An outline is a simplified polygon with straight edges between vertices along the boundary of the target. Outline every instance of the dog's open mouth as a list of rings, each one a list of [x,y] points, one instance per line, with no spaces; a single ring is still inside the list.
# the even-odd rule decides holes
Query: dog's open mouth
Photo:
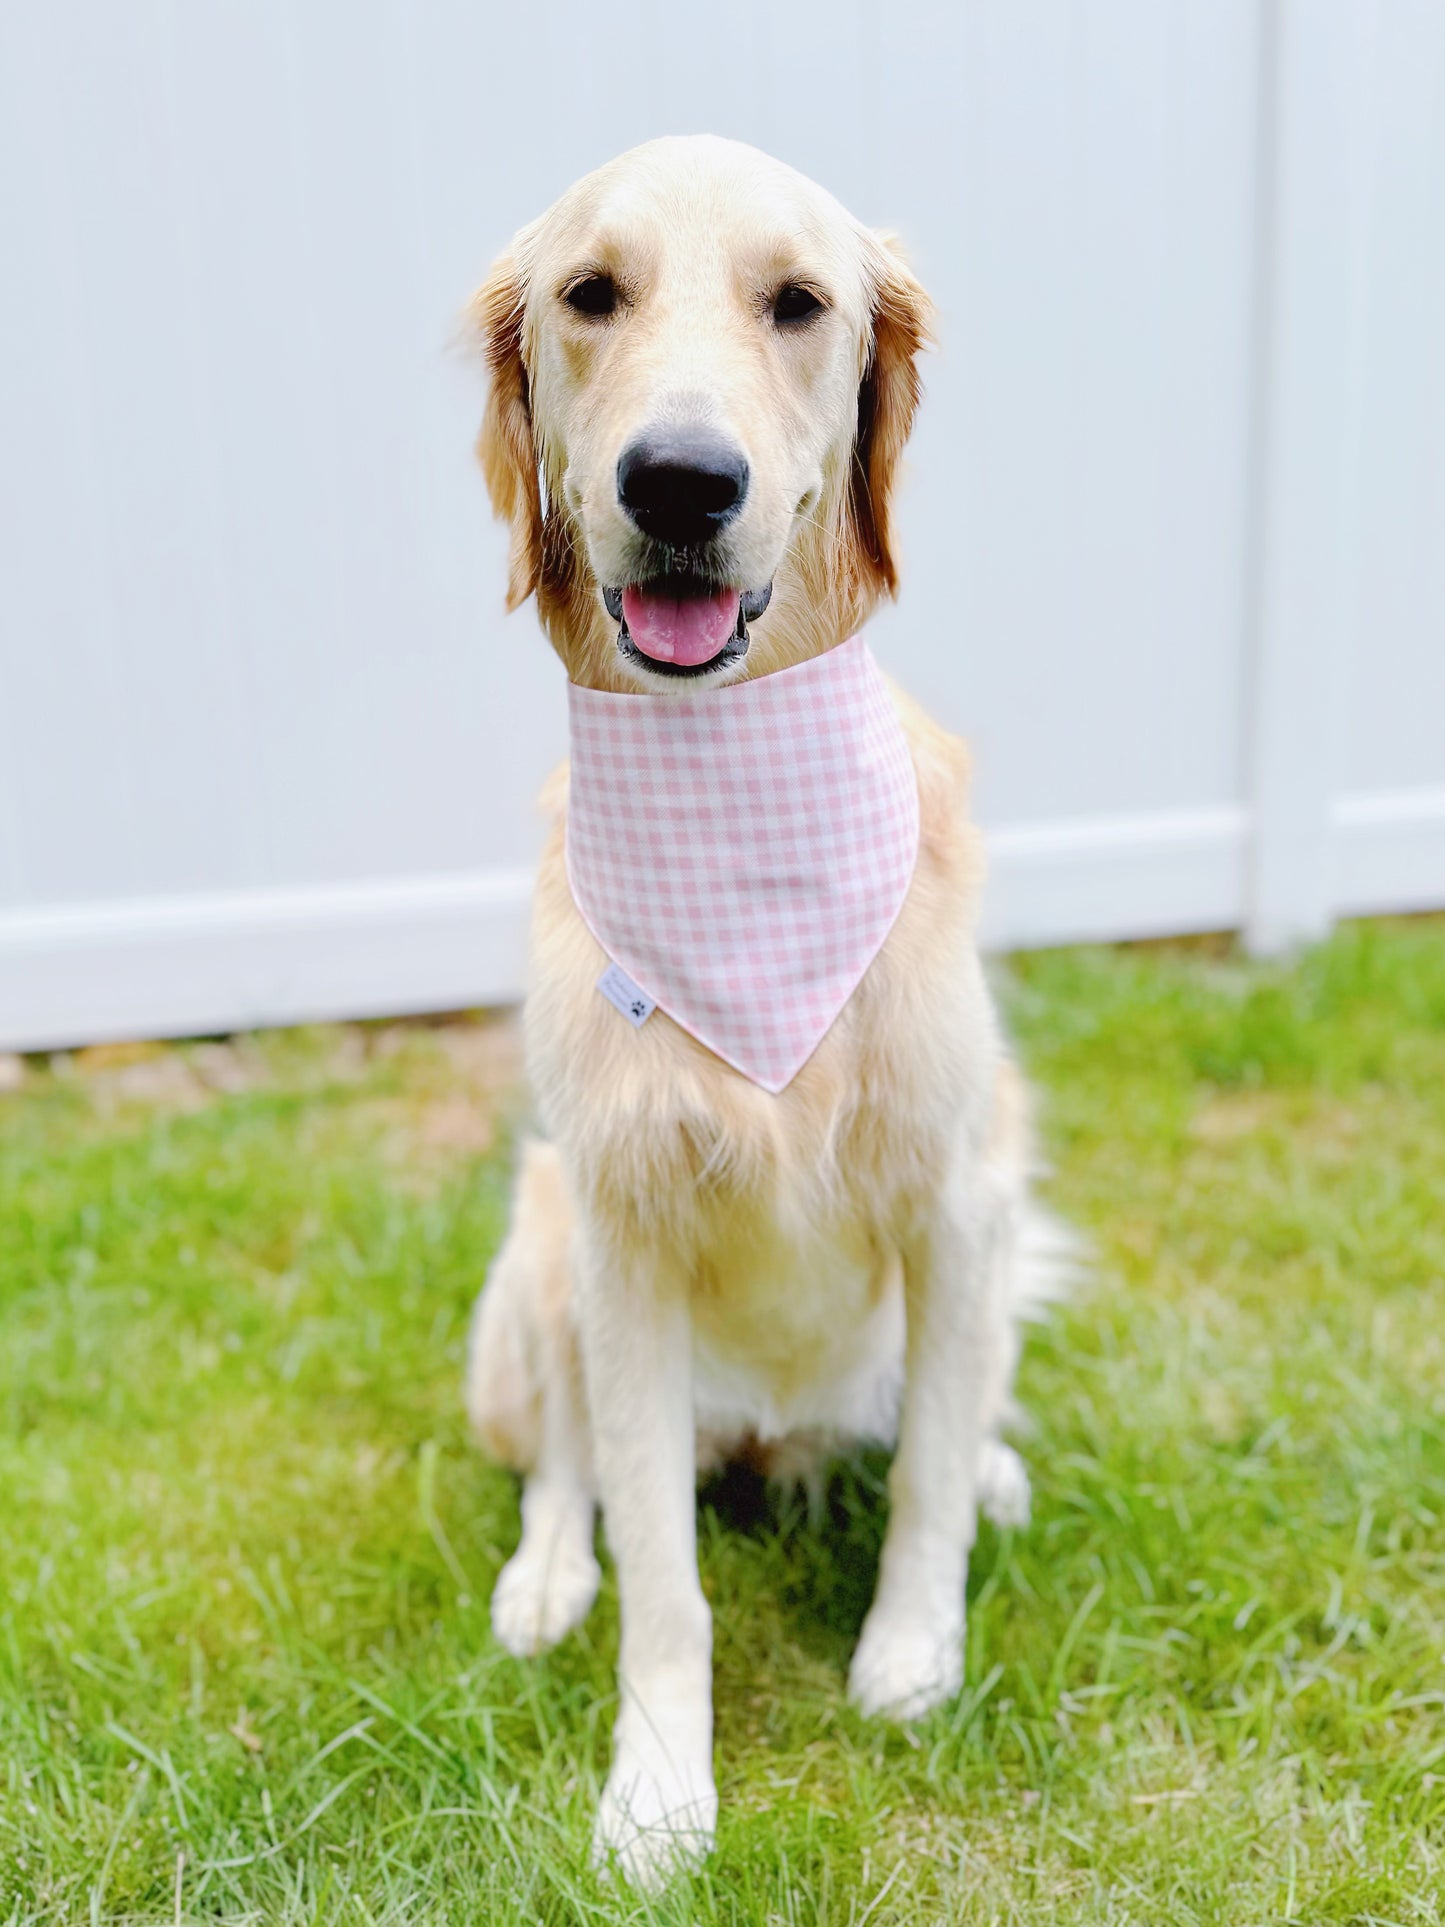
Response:
[[[763,614],[771,595],[771,582],[760,590],[742,591],[689,576],[665,576],[643,583],[604,589],[602,598],[610,614],[619,622],[618,650],[653,672],[682,677],[701,676],[742,660],[749,647],[748,623]]]

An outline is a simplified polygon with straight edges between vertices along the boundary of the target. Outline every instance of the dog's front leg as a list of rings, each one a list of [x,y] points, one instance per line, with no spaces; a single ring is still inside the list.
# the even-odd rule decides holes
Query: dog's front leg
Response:
[[[691,1321],[684,1282],[672,1269],[622,1256],[584,1232],[578,1266],[581,1320],[597,1476],[607,1536],[618,1574],[621,1622],[619,1704],[611,1769],[602,1798],[594,1843],[600,1862],[616,1860],[627,1877],[642,1885],[659,1885],[677,1865],[709,1851],[716,1827],[716,1796],[712,1768],[711,1621],[696,1567],[695,1432],[691,1377]]]
[[[850,1670],[850,1696],[863,1711],[911,1719],[954,1695],[962,1681],[967,1563],[975,1532],[978,1463],[986,1426],[996,1420],[1007,1372],[1003,1296],[1008,1209],[981,1165],[974,1163],[939,1196],[911,1216],[901,1239],[907,1315],[905,1383],[898,1444],[889,1478],[890,1512],[875,1595]]]

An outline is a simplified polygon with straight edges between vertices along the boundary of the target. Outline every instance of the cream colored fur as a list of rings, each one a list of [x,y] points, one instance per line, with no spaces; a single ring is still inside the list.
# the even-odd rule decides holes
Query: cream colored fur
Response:
[[[596,1834],[599,1854],[639,1882],[656,1881],[713,1837],[711,1626],[695,1563],[696,1473],[740,1449],[764,1453],[780,1476],[805,1476],[825,1454],[857,1438],[895,1442],[890,1513],[876,1594],[851,1665],[850,1692],[863,1711],[909,1718],[955,1693],[961,1681],[966,1569],[979,1499],[1009,1521],[1027,1516],[1027,1475],[999,1434],[1007,1413],[1027,1271],[1021,1249],[1029,1152],[1024,1088],[1006,1057],[974,942],[982,855],[968,818],[964,748],[898,695],[917,770],[922,830],[916,877],[894,930],[815,1055],[781,1096],[764,1094],[659,1013],[635,1031],[595,990],[605,959],[577,913],[564,874],[565,772],[549,788],[551,827],[538,881],[526,1026],[529,1071],[549,1139],[524,1150],[510,1231],[478,1305],[469,1378],[469,1413],[481,1443],[524,1475],[522,1540],[492,1600],[495,1633],[515,1653],[542,1651],[582,1618],[595,1595],[594,1506],[600,1500],[621,1591],[620,1713]],[[683,395],[742,441],[754,476],[746,511],[727,540],[739,583],[777,582],[742,673],[762,674],[842,641],[894,585],[890,498],[918,393],[915,358],[926,338],[928,302],[893,250],[810,183],[752,150],[717,140],[654,142],[585,180],[517,239],[476,301],[494,381],[481,449],[495,503],[513,525],[512,600],[537,592],[542,622],[574,680],[616,689],[659,681],[620,660],[598,585],[628,581],[632,536],[611,480],[625,439]],[[804,278],[828,297],[821,323],[797,340],[774,332],[767,303],[777,282]],[[628,290],[617,318],[580,324],[560,298],[571,274],[600,267]]]

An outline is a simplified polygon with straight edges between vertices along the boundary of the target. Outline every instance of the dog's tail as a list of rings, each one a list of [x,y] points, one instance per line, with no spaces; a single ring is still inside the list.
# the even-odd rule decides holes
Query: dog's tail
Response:
[[[1015,1363],[1024,1323],[1041,1321],[1047,1313],[1084,1283],[1092,1269],[1090,1248],[1082,1235],[1029,1194],[1020,1203],[1008,1288]],[[980,1469],[980,1505],[999,1524],[1021,1524],[1027,1521],[1029,1509],[1029,1477],[1020,1457],[1001,1437],[986,1442]],[[1015,1397],[1011,1381],[1001,1417],[1000,1431],[1024,1439],[1032,1430],[1028,1416]]]
[[[1036,1185],[1048,1174],[1038,1152],[1030,1091],[1016,1063],[1006,1058],[998,1065],[987,1160],[992,1179],[1008,1206],[1011,1229],[1007,1259],[1006,1302],[1013,1321],[1036,1320],[1080,1283],[1090,1268],[1088,1248],[1084,1239],[1036,1198]]]
[[[1087,1240],[1067,1222],[1031,1196],[1023,1203],[1012,1277],[1012,1301],[1017,1317],[1031,1321],[1042,1318],[1049,1308],[1069,1296],[1085,1282],[1093,1264]]]

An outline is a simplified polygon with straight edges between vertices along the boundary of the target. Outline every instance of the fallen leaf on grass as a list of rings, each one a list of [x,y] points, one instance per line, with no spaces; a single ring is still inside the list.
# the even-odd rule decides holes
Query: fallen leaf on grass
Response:
[[[236,1721],[228,1728],[228,1732],[242,1744],[250,1753],[260,1753],[263,1749],[263,1739],[249,1726],[249,1710],[243,1707],[239,1711]]]

